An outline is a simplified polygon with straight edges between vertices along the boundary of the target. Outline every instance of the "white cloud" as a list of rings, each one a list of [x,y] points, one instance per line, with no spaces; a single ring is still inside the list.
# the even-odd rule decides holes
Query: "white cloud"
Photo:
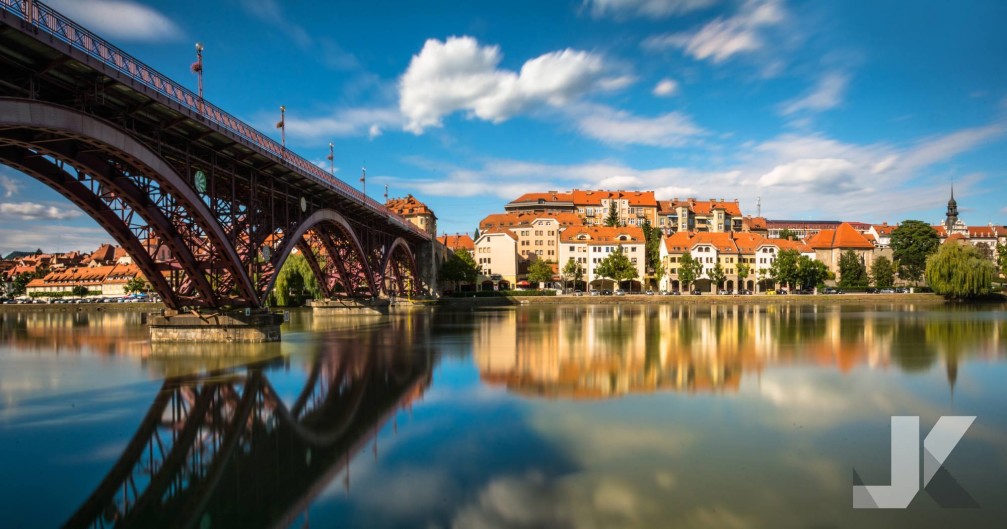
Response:
[[[177,40],[183,36],[182,30],[169,18],[160,12],[150,7],[126,0],[93,0],[85,2],[78,0],[50,0],[48,3],[57,10],[89,29],[105,37],[139,41],[154,41]]]
[[[579,118],[578,129],[585,135],[610,144],[636,144],[663,147],[681,146],[691,137],[703,134],[703,130],[698,127],[686,116],[678,112],[666,113],[653,118],[637,116],[621,111],[602,106],[594,106]]]
[[[11,251],[20,250],[33,250],[40,248],[45,251],[93,250],[102,244],[108,243],[113,240],[105,231],[98,227],[76,226],[70,226],[53,223],[40,223],[36,225],[31,225],[31,229],[17,228],[0,228],[0,253],[5,255]],[[0,226],[6,226],[6,223],[0,223]]]
[[[652,49],[682,48],[686,54],[700,60],[711,60],[715,63],[720,63],[738,54],[749,53],[762,49],[767,42],[763,33],[765,29],[782,23],[787,17],[780,0],[748,0],[733,17],[718,17],[695,32],[673,33],[651,37],[644,41],[644,47]]]
[[[816,86],[807,93],[796,99],[783,103],[780,107],[781,114],[790,115],[800,112],[819,112],[833,108],[841,104],[849,79],[847,75],[834,72],[822,77]]]
[[[9,198],[18,192],[20,185],[17,181],[10,177],[4,174],[0,174],[0,186],[3,190],[3,195],[5,198]]]
[[[81,212],[76,209],[61,208],[34,203],[26,202],[20,203],[0,203],[0,218],[13,218],[23,220],[36,220],[40,219],[55,220],[61,220],[75,218],[81,216]]]
[[[719,0],[585,0],[584,5],[590,8],[591,14],[596,17],[613,16],[621,18],[635,16],[651,18],[662,18],[670,16],[683,14],[715,5]]]
[[[349,108],[339,109],[326,116],[316,117],[303,117],[294,109],[288,109],[285,120],[286,134],[290,137],[317,141],[340,137],[365,136],[372,138],[381,135],[384,127],[400,127],[403,122],[402,116],[396,108],[388,107],[386,108]],[[268,127],[275,118],[264,117],[259,120],[263,127]]]
[[[661,97],[669,97],[678,93],[679,85],[677,81],[669,78],[665,78],[657,83],[652,91],[653,95]]]
[[[855,182],[855,178],[858,167],[848,160],[832,158],[822,158],[818,159],[799,159],[776,167],[759,179],[759,185],[766,187],[780,187],[782,192],[795,191],[842,194],[860,191]]]
[[[595,54],[569,49],[549,53],[527,61],[518,72],[497,69],[502,57],[498,46],[481,46],[473,37],[450,37],[444,42],[434,39],[427,40],[421,52],[413,57],[399,84],[399,106],[406,119],[406,129],[418,134],[426,128],[441,126],[443,117],[457,111],[467,111],[469,116],[496,123],[543,105],[561,107],[592,90],[618,89],[632,81],[625,77],[605,78],[603,60]]]
[[[990,125],[966,129],[943,135],[928,138],[920,142],[913,148],[905,152],[902,157],[901,165],[907,169],[912,169],[923,167],[949,159],[959,154],[971,150],[1007,133],[1007,124],[1002,121]]]

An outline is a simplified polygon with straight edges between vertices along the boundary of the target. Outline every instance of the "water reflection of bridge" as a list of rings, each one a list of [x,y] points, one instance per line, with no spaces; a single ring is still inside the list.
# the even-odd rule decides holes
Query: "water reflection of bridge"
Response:
[[[268,365],[258,364],[237,369],[167,379],[133,437],[109,473],[67,523],[67,527],[184,527],[228,525],[237,527],[288,526],[369,441],[396,412],[419,398],[430,383],[433,358],[430,354],[398,354],[395,349],[364,341],[363,346],[350,351],[349,344],[317,356],[308,369],[306,383],[296,396],[285,400],[267,378]]]
[[[913,307],[887,307],[863,313],[863,308],[833,306],[675,305],[626,305],[526,308],[480,319],[473,352],[484,381],[505,385],[512,391],[541,396],[580,398],[606,398],[624,394],[660,391],[703,392],[737,391],[745,373],[757,374],[771,366],[788,365],[817,366],[845,372],[858,367],[922,370],[942,362],[950,384],[954,385],[959,360],[968,355],[997,355],[1007,341],[1007,327],[1002,320],[974,319],[953,310],[939,316],[917,317]]]

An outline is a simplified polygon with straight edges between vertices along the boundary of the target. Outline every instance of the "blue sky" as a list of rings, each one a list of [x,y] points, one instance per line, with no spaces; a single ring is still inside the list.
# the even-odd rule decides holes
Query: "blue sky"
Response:
[[[963,218],[970,224],[1007,224],[1007,33],[1000,27],[1007,18],[1006,2],[723,0],[386,1],[228,0],[215,1],[51,0],[51,4],[157,69],[195,88],[193,43],[204,42],[206,98],[274,136],[279,105],[287,106],[288,145],[306,157],[324,163],[329,141],[335,143],[338,174],[355,186],[362,166],[367,165],[368,193],[379,200],[386,183],[393,197],[411,193],[435,208],[442,233],[472,232],[481,218],[523,192],[577,188],[654,189],[660,197],[739,198],[744,213],[755,213],[757,196],[769,218],[833,219],[875,222],[942,218],[952,180]],[[6,168],[0,168],[0,252],[31,247],[61,250],[90,247],[109,238],[71,204],[37,182]]]

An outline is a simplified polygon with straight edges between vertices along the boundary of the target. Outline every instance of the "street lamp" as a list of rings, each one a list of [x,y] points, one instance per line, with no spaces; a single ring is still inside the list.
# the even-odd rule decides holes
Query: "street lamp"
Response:
[[[197,74],[198,84],[198,95],[201,100],[203,99],[203,58],[202,54],[204,47],[199,41],[195,45],[197,60],[191,67],[192,71]]]

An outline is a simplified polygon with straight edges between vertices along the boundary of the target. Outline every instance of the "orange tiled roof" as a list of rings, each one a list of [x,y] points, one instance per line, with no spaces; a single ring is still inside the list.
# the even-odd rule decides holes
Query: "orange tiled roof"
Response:
[[[707,216],[715,209],[723,209],[728,215],[732,216],[741,217],[742,215],[739,204],[737,200],[729,201],[723,199],[715,200],[700,201],[695,198],[687,198],[685,199],[673,199],[670,203],[670,208],[675,208],[683,206],[696,215]]]
[[[115,248],[110,244],[107,243],[102,245],[89,256],[92,261],[106,262],[113,261],[115,254]]]
[[[423,203],[418,200],[410,194],[403,198],[396,198],[390,199],[386,202],[385,206],[395,213],[405,217],[420,215],[433,215],[433,212]]]
[[[560,241],[564,243],[575,242],[585,242],[589,244],[621,242],[644,244],[645,240],[642,228],[636,226],[616,227],[594,226],[587,227],[583,226],[577,226],[566,229],[560,233]],[[620,240],[619,237],[627,237],[627,240]]]
[[[573,193],[561,193],[553,191],[543,193],[527,193],[512,201],[511,204],[526,203],[536,203],[541,200],[546,203],[565,202],[572,202],[573,198]]]
[[[768,229],[766,219],[765,217],[760,217],[744,216],[742,222],[743,226],[747,226],[749,230],[757,230],[764,231]]]
[[[529,226],[534,221],[538,219],[555,219],[560,225],[565,227],[582,225],[583,221],[576,213],[570,212],[554,212],[548,213],[519,212],[515,213],[509,213],[491,214],[484,218],[479,224],[480,230],[499,227],[508,227]]]
[[[932,227],[937,233],[940,238],[943,238],[947,236],[947,232],[945,226],[941,225],[934,225],[936,226],[932,226]]]
[[[994,238],[997,236],[996,229],[992,226],[967,226],[968,233],[970,238]]]
[[[669,253],[678,253],[686,251],[691,251],[696,246],[701,244],[714,246],[720,252],[737,253],[738,247],[735,243],[732,233],[694,232],[680,231],[664,239],[665,246]]]
[[[867,238],[848,223],[844,222],[835,229],[822,230],[807,240],[807,245],[814,249],[856,248],[863,249],[873,249],[874,245]]]
[[[879,236],[890,236],[891,234],[898,226],[893,226],[886,224],[888,223],[884,223],[880,225],[873,225],[875,232],[877,232]]]
[[[963,243],[966,241],[966,237],[960,233],[954,233],[946,238],[942,244],[953,243]]]
[[[457,234],[455,235],[445,235],[438,237],[438,241],[449,249],[454,250],[461,248],[471,251],[474,251],[474,241],[468,234]]]
[[[615,191],[601,190],[581,190],[575,189],[571,192],[574,204],[578,206],[600,206],[603,199],[612,199],[627,200],[629,206],[632,207],[644,206],[657,207],[658,204],[653,191],[629,191],[619,190]]]

